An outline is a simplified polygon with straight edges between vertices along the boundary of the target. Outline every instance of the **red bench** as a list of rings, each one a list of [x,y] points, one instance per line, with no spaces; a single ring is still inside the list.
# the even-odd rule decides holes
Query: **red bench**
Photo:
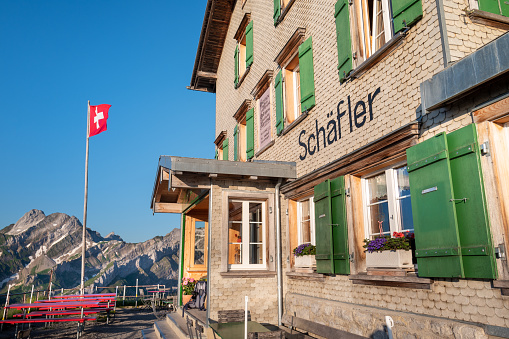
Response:
[[[47,318],[31,319],[14,319],[0,320],[0,324],[4,323],[13,324],[35,323],[52,322],[68,322],[73,321],[82,323],[86,321],[93,321],[97,320],[97,318],[91,317],[86,317],[82,318],[51,318],[45,319]]]

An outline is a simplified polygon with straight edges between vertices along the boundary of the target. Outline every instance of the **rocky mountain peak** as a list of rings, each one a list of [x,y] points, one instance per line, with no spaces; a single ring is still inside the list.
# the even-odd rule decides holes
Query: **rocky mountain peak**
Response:
[[[17,221],[13,227],[7,234],[10,235],[18,235],[24,232],[30,228],[36,225],[46,217],[43,211],[35,209],[33,209],[26,213]]]

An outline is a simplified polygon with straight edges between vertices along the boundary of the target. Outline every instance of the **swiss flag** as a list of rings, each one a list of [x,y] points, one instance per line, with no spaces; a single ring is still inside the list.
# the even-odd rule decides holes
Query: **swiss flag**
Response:
[[[96,135],[102,132],[107,130],[107,125],[108,111],[111,105],[105,104],[94,106],[90,106],[89,127],[89,137]]]

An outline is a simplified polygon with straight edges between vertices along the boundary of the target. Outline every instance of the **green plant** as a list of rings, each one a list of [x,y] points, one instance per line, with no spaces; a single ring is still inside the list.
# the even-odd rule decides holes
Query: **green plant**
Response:
[[[363,246],[366,250],[364,251],[370,253],[375,252],[390,251],[394,251],[399,249],[406,250],[411,250],[410,239],[413,239],[415,233],[409,233],[405,234],[401,232],[394,232],[392,238],[388,235],[376,237],[373,239],[364,239],[365,246]]]
[[[316,246],[312,245],[313,244],[305,243],[307,244],[302,244],[293,249],[293,254],[296,256],[315,255],[316,253]]]
[[[192,295],[194,291],[194,286],[195,288],[196,283],[195,279],[191,278],[183,278],[182,281],[183,294],[186,295]]]

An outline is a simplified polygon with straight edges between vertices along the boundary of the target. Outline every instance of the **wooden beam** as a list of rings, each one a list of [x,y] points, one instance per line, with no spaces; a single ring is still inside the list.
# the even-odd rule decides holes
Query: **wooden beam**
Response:
[[[175,175],[173,172],[171,175],[171,188],[186,188],[191,189],[189,188],[210,189],[210,182],[208,176],[202,176],[190,174],[180,175]]]
[[[169,179],[169,172],[168,172],[164,170],[162,172],[162,181],[168,181]]]
[[[182,212],[187,206],[187,204],[171,203],[155,203],[154,210],[155,213],[182,213]]]
[[[475,123],[479,123],[487,120],[492,121],[502,117],[509,114],[509,97],[498,101],[492,104],[482,108],[474,112],[473,113],[473,118]],[[506,121],[501,121],[504,122]]]
[[[208,78],[217,79],[217,73],[208,72],[202,71],[198,71],[197,73],[197,77]]]

